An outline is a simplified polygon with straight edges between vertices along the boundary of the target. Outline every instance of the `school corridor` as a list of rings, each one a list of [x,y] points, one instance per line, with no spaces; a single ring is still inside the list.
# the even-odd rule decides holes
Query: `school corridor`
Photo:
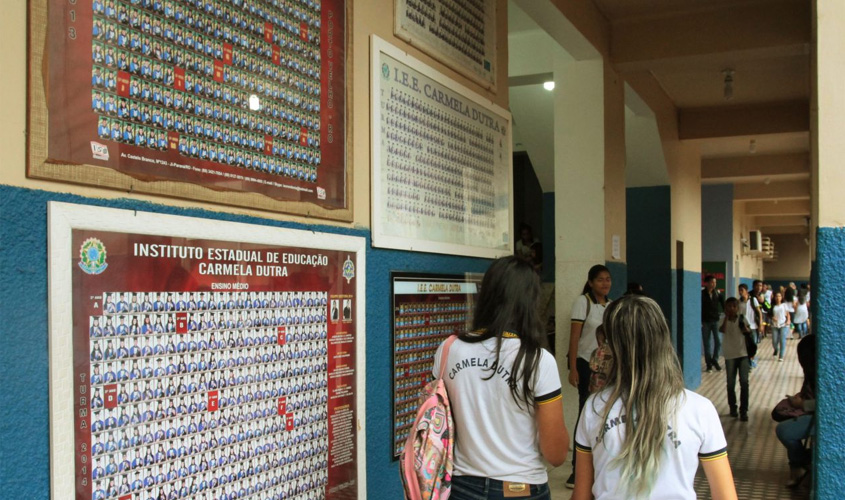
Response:
[[[794,490],[787,489],[784,485],[790,476],[785,449],[777,439],[775,433],[776,422],[771,419],[771,409],[787,394],[794,394],[800,390],[803,380],[803,374],[796,355],[797,338],[789,340],[787,344],[787,356],[781,364],[772,354],[771,336],[767,336],[760,345],[758,355],[758,366],[750,374],[749,422],[744,422],[730,416],[727,401],[724,370],[707,373],[702,360],[702,385],[695,391],[709,398],[718,410],[727,439],[729,458],[734,476],[738,497],[744,500],[810,499],[811,480],[809,476]],[[571,466],[567,464],[550,471],[550,484],[553,500],[569,500],[572,490],[565,489],[564,482],[571,471]],[[701,500],[711,498],[703,469],[699,468],[695,483],[696,492]],[[739,398],[739,385],[737,381],[736,390]]]

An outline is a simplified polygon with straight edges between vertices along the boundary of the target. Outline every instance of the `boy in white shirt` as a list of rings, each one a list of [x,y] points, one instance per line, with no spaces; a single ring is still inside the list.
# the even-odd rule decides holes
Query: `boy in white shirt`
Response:
[[[750,335],[751,329],[744,315],[738,314],[739,301],[735,298],[730,296],[725,303],[725,316],[719,329],[723,336],[723,353],[724,353],[728,400],[731,416],[740,418],[743,422],[748,421],[749,389],[749,380],[750,362],[745,342],[745,335]],[[737,405],[735,387],[737,371],[739,373],[740,385],[741,390],[739,412],[737,412]]]

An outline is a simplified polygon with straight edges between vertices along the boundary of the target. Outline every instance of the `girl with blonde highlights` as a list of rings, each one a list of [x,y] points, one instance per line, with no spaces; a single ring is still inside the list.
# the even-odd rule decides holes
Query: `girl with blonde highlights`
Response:
[[[652,299],[632,294],[612,303],[606,309],[603,322],[607,343],[614,359],[605,388],[588,399],[577,426],[575,441],[576,453],[583,455],[577,460],[574,499],[669,498],[696,499],[692,480],[701,461],[714,499],[736,499],[736,493],[726,450],[726,442],[717,412],[709,400],[684,388],[683,375],[670,338],[670,332],[659,306]]]

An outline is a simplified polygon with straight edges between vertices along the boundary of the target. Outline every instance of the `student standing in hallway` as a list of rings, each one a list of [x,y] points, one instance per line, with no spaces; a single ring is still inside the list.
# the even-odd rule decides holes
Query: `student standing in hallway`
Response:
[[[711,275],[707,275],[704,280],[704,287],[702,290],[702,334],[705,360],[707,368],[706,371],[711,372],[714,367],[717,371],[721,370],[718,360],[720,355],[721,341],[719,330],[719,324],[720,314],[724,307],[724,299],[720,293],[716,290],[716,278]],[[711,347],[711,337],[712,339],[712,350]]]
[[[592,354],[598,346],[596,335],[596,330],[602,323],[605,309],[610,301],[608,297],[612,283],[610,271],[605,265],[595,265],[590,268],[587,281],[583,287],[582,294],[574,302],[571,315],[571,325],[570,342],[568,358],[569,366],[569,383],[578,389],[579,397],[579,418],[585,402],[590,394],[589,385],[591,376],[590,361]],[[575,474],[576,458],[573,454],[573,471],[565,483],[567,487],[573,488],[575,483]]]
[[[473,318],[473,330],[460,335],[449,349],[445,380],[455,423],[454,467],[450,500],[499,499],[510,496],[534,500],[549,500],[548,474],[543,459],[555,467],[565,462],[569,446],[569,435],[564,422],[560,378],[554,358],[546,348],[547,340],[537,310],[541,282],[529,263],[515,255],[495,260],[484,275]],[[439,376],[442,344],[435,354],[432,375]]]
[[[670,331],[660,308],[653,300],[632,294],[613,302],[607,307],[603,327],[614,362],[606,388],[588,399],[576,429],[575,446],[578,456],[574,500],[602,500],[635,498],[692,500],[696,498],[694,478],[700,462],[707,477],[712,497],[718,500],[732,500],[737,498],[726,447],[726,440],[716,409],[708,399],[684,388],[684,378],[671,339]]]
[[[736,298],[732,297],[726,300],[725,307],[725,316],[719,330],[724,335],[723,340],[728,400],[731,417],[739,417],[741,421],[748,421],[749,393],[749,382],[750,362],[745,341],[745,335],[751,335],[751,328],[745,316],[738,313],[738,302]],[[735,389],[737,373],[739,375],[740,385],[740,396],[739,413],[737,409],[737,401]]]
[[[762,337],[763,328],[763,324],[761,307],[755,295],[750,295],[747,284],[741,284],[738,286],[739,298],[739,306],[738,310],[740,314],[743,314],[751,329],[751,334],[755,343],[759,344]],[[751,367],[756,368],[756,358],[750,358]]]
[[[786,305],[783,301],[783,295],[779,292],[774,293],[774,300],[772,308],[772,331],[773,355],[778,357],[778,361],[782,362],[784,357],[787,337],[790,333],[791,317]]]

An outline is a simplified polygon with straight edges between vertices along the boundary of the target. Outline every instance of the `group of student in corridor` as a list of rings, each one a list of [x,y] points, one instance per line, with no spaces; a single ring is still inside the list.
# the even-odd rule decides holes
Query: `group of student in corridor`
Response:
[[[692,483],[701,464],[714,499],[736,499],[737,495],[720,418],[712,401],[685,388],[683,375],[664,314],[656,302],[642,294],[642,288],[634,285],[623,297],[610,301],[611,273],[604,265],[591,267],[582,291],[573,304],[567,382],[578,389],[578,418],[574,431],[573,473],[566,484],[574,489],[572,499],[697,498]],[[551,499],[546,465],[559,466],[567,461],[571,435],[565,424],[561,379],[537,310],[541,283],[530,260],[511,255],[494,261],[484,276],[470,331],[462,332],[447,351],[445,383],[455,424],[454,465],[451,478],[450,500],[517,498]],[[747,356],[733,356],[744,351],[733,336],[746,334],[763,322],[755,307],[746,295],[725,301],[725,313],[707,333],[714,337],[725,336],[726,371],[746,373],[751,366]],[[730,395],[732,414],[747,418],[747,383],[737,412],[736,395]],[[792,450],[789,461],[806,474],[806,452]],[[794,398],[797,406],[812,398],[811,382]],[[433,376],[440,374],[442,345],[434,357]],[[717,352],[710,351],[707,367],[720,369]],[[798,435],[801,430],[792,428],[783,434]],[[814,366],[814,359],[801,362]]]

